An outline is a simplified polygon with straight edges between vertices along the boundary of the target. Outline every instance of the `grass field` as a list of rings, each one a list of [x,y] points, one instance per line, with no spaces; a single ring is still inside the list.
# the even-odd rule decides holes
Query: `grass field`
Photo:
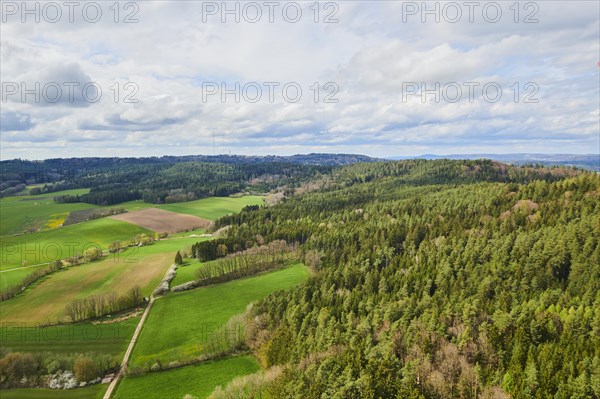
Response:
[[[75,194],[86,194],[90,189],[80,189],[78,190],[70,190],[36,196],[22,196],[8,197],[0,199],[0,212],[2,220],[0,228],[0,235],[8,235],[20,233],[25,230],[42,228],[48,224],[48,221],[52,219],[52,215],[58,215],[84,209],[97,208],[95,205],[84,203],[59,204],[53,201],[53,197],[58,195]]]
[[[96,262],[85,264],[64,269],[42,279],[14,298],[0,303],[0,309],[3,321],[39,323],[45,324],[52,323],[63,317],[66,305],[71,301],[92,295],[116,292],[119,296],[135,285],[141,286],[143,295],[149,296],[156,287],[173,261],[175,254],[178,250],[189,248],[193,243],[210,238],[178,236],[178,237],[161,240],[147,246],[130,248],[118,254],[111,254]],[[0,279],[12,278],[11,274],[19,273],[27,274],[36,269],[28,268],[0,273]]]
[[[68,268],[42,279],[41,281],[14,298],[1,304],[2,317],[3,321],[38,323],[46,324],[58,321],[67,321],[65,313],[66,305],[76,299],[84,298],[93,295],[114,292],[118,295],[124,294],[131,288],[137,285],[141,287],[143,295],[148,296],[155,289],[173,260],[173,255],[169,253],[151,255],[127,256],[130,250],[116,257],[110,256],[101,261]]]
[[[141,316],[137,315],[122,321],[108,324],[93,324],[89,322],[85,322],[44,327],[38,327],[33,323],[16,323],[4,322],[0,334],[1,345],[3,349],[9,349],[13,351],[28,352],[84,353],[91,352],[106,354],[118,355],[125,352],[127,346],[139,321]]]
[[[8,270],[0,271],[0,288],[10,287],[19,285],[24,278],[31,273],[37,270],[43,269],[47,267],[46,265],[39,265],[41,266],[36,266],[24,268],[10,269]]]
[[[109,384],[97,384],[88,387],[66,390],[40,389],[20,389],[0,390],[0,398],[3,399],[101,399]]]
[[[244,206],[251,205],[262,205],[264,202],[263,196],[246,196],[237,198],[227,197],[212,197],[194,201],[162,205],[159,208],[180,213],[189,214],[210,220],[214,220],[231,213],[239,213]]]
[[[196,271],[202,267],[203,267],[203,263],[201,263],[196,260],[190,260],[184,265],[178,267],[176,276],[171,283],[171,287],[177,286],[182,284],[186,282],[195,280],[199,277],[196,276]]]
[[[205,398],[213,391],[216,386],[223,385],[238,376],[250,374],[260,370],[254,357],[246,355],[217,360],[167,371],[156,372],[134,377],[127,377],[121,382],[115,395],[115,399],[130,399],[134,398],[155,399],[181,399],[188,393],[200,399]]]
[[[33,265],[48,262],[79,254],[86,248],[93,246],[99,246],[105,249],[111,243],[117,240],[125,240],[133,238],[135,235],[143,233],[153,235],[154,233],[132,224],[105,218],[101,218],[56,229],[18,236],[1,237],[2,259],[0,259],[1,269],[4,270],[15,267]]]
[[[117,240],[127,240],[140,233],[153,234],[152,232],[132,224],[107,218],[102,218],[59,228],[17,236],[8,236],[4,235],[0,237],[1,258],[0,263],[0,270],[39,264],[68,257],[80,253],[86,245],[98,245],[105,248],[111,243]],[[212,220],[230,213],[238,212],[246,205],[262,203],[262,196],[246,196],[239,198],[210,198],[183,203],[163,205],[158,208],[197,216]],[[94,206],[87,204],[55,204],[50,197],[45,201],[49,203],[39,207],[39,214],[34,204],[38,201],[20,201],[19,199],[31,197],[11,197],[0,200],[0,207],[2,211],[2,225],[5,229],[5,212],[8,218],[6,225],[13,229],[20,222],[12,214],[35,214],[44,219],[44,223],[48,223],[54,217],[63,217],[66,209],[74,210],[86,209]],[[123,207],[129,210],[145,209],[154,205],[133,201],[117,205],[112,207]],[[75,205],[82,206],[78,209],[74,207],[57,209],[63,205]],[[13,203],[20,204],[11,208]]]
[[[307,279],[309,275],[308,269],[303,264],[295,264],[284,269],[269,273],[179,293],[170,294],[156,301],[144,326],[132,355],[132,365],[143,366],[146,362],[160,359],[164,362],[187,359],[202,354],[202,347],[213,330],[226,323],[231,316],[244,312],[248,304],[264,297],[277,290],[290,288]]]

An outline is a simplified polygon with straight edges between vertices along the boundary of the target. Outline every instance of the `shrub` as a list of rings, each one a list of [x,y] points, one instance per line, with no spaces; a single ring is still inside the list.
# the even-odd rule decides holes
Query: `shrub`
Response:
[[[19,385],[31,378],[37,377],[41,369],[42,371],[39,359],[30,353],[23,353],[16,352],[12,353],[9,353],[0,360],[0,374],[2,377],[2,383],[6,383],[8,385]]]
[[[50,389],[70,389],[77,388],[78,384],[76,379],[71,371],[67,371],[63,372],[59,371],[49,379],[48,385]]]
[[[98,247],[93,246],[89,248],[84,251],[84,255],[83,255],[86,262],[92,262],[101,258],[102,256],[102,250]]]
[[[53,360],[46,368],[48,373],[50,374],[54,374],[58,372],[61,368],[61,362],[58,360]]]
[[[76,359],[74,366],[74,374],[77,380],[82,382],[86,381],[90,381],[94,379],[98,376],[98,370],[96,365],[94,361],[89,357],[85,356],[81,356]]]

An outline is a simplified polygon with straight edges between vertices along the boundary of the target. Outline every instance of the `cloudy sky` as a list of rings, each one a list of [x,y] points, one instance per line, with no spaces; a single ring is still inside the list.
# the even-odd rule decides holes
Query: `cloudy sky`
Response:
[[[534,152],[539,153],[598,153],[600,149],[600,9],[597,1],[475,2],[428,2],[374,1],[302,2],[227,2],[173,1],[101,2],[29,2],[24,10],[22,2],[1,1],[1,159],[84,156],[135,156],[228,153],[247,154],[289,154],[315,152],[345,152],[381,156],[396,156],[425,154]]]

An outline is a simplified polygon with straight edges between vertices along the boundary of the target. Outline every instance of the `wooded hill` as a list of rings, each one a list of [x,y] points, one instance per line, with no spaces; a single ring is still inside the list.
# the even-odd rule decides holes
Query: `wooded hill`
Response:
[[[228,235],[214,245],[231,245],[238,249],[276,240],[300,243],[306,262],[317,274],[301,287],[274,294],[256,305],[249,321],[248,343],[265,367],[285,366],[259,388],[274,397],[323,398],[565,398],[600,398],[600,180],[597,174],[569,169],[519,168],[487,161],[414,161],[346,166],[314,184],[308,193],[292,197],[273,207],[250,210],[218,220],[216,228],[231,224]]]

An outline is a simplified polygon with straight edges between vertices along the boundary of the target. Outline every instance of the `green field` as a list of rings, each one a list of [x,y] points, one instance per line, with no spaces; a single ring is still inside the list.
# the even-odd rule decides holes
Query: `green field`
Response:
[[[0,211],[2,222],[0,228],[0,235],[7,235],[16,234],[29,229],[36,230],[45,226],[52,215],[57,215],[75,211],[93,208],[98,208],[94,205],[85,203],[79,203],[59,204],[54,201],[53,197],[58,195],[77,194],[86,194],[90,189],[79,189],[77,190],[69,190],[36,196],[20,196],[8,197],[0,199]]]
[[[172,253],[168,253],[148,255],[141,253],[135,254],[133,250],[129,250],[116,257],[111,255],[100,261],[67,268],[44,278],[21,294],[1,304],[2,317],[3,321],[48,324],[52,324],[58,321],[67,322],[65,309],[67,304],[77,299],[85,298],[89,296],[114,292],[118,295],[123,295],[131,288],[137,285],[141,287],[142,294],[147,297],[152,293],[173,261]]]
[[[290,288],[306,280],[309,275],[308,269],[302,264],[295,264],[284,269],[269,273],[179,293],[173,293],[156,301],[144,326],[132,355],[132,365],[143,366],[146,362],[160,359],[164,362],[187,359],[201,354],[203,345],[215,329],[226,323],[230,317],[244,312],[248,304],[263,298],[277,290]]]
[[[262,205],[264,202],[264,197],[260,196],[244,196],[235,198],[231,197],[212,197],[194,201],[170,204],[162,205],[159,208],[170,211],[192,215],[211,220],[215,220],[230,213],[239,213],[244,206],[251,205]]]
[[[139,321],[141,316],[137,315],[120,322],[105,324],[93,324],[89,322],[85,322],[44,327],[38,327],[33,323],[18,323],[4,322],[0,332],[1,348],[17,352],[45,352],[68,353],[83,353],[92,352],[106,354],[118,355],[125,352],[127,346]]]
[[[171,287],[177,286],[189,281],[197,280],[196,271],[204,265],[195,259],[187,261],[187,264],[178,267],[176,276],[171,283]]]
[[[55,229],[16,236],[0,236],[1,253],[0,264],[0,270],[45,263],[58,259],[62,259],[81,253],[83,249],[90,245],[98,245],[105,248],[111,243],[117,240],[127,240],[142,232],[150,235],[154,233],[133,224],[106,218],[101,218]],[[262,196],[246,196],[238,198],[208,198],[200,200],[182,203],[164,205],[156,207],[176,212],[190,214],[212,220],[231,213],[239,212],[244,206],[263,203]],[[5,226],[5,213],[8,217],[7,228],[13,229],[19,226],[19,217],[13,215],[29,215],[33,213],[47,222],[53,215],[67,213],[73,210],[87,209],[94,206],[88,204],[57,204],[50,199],[38,207],[34,206],[39,201],[20,201],[25,197],[11,197],[0,200],[0,206],[2,210],[2,226]],[[138,201],[130,201],[112,207],[123,207],[129,210],[136,210],[154,206]],[[81,208],[67,207],[75,205]],[[64,205],[68,206],[59,208]]]
[[[38,270],[45,269],[48,265],[42,265],[38,266],[35,266],[23,268],[19,268],[6,270],[0,270],[0,288],[10,287],[19,285],[26,276],[33,272]]]
[[[114,241],[131,239],[138,234],[144,233],[153,235],[154,233],[132,224],[105,218],[101,218],[56,229],[18,236],[0,237],[2,251],[1,268],[4,270],[17,267],[44,263],[77,255],[90,246],[98,246],[105,248]]]
[[[40,389],[20,389],[0,390],[0,398],[3,399],[101,399],[109,384],[97,384],[88,387],[66,390]]]
[[[259,370],[259,366],[253,357],[247,355],[206,362],[197,365],[189,366],[167,371],[156,372],[134,377],[127,377],[122,380],[115,395],[115,399],[132,399],[136,398],[153,399],[181,399],[188,393],[200,399],[205,398],[219,385],[224,385],[235,377],[250,374]]]
[[[179,250],[191,247],[192,244],[210,238],[177,236],[173,238],[164,239],[143,247],[133,247],[117,254],[110,254],[99,261],[66,268],[44,278],[30,287],[26,291],[7,301],[0,303],[0,307],[3,321],[40,323],[45,324],[54,323],[58,320],[65,321],[65,306],[72,301],[93,295],[114,292],[120,295],[135,285],[139,285],[144,295],[149,296],[155,289],[174,260],[175,253]],[[25,275],[36,269],[27,268],[0,273],[1,278],[10,277],[14,272]],[[95,221],[80,224],[84,225]]]

